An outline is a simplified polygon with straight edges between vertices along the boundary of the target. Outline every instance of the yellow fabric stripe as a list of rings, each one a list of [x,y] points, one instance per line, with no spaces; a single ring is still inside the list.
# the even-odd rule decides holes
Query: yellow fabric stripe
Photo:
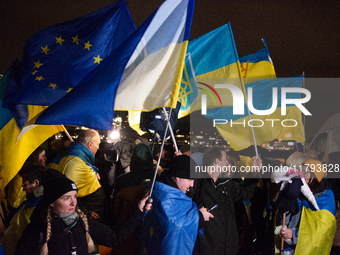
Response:
[[[185,60],[186,52],[188,44],[188,41],[183,41],[182,44],[180,55],[178,62],[176,74],[173,87],[171,94],[169,105],[169,107],[174,108],[176,108],[177,103],[178,99],[178,96],[181,84],[182,79],[183,69],[185,64]]]
[[[87,195],[91,194],[100,188],[101,186],[97,177],[94,171],[89,168],[79,157],[75,156],[64,156],[58,164],[51,164],[50,167],[55,169],[66,175],[70,179],[77,185],[78,191],[77,197],[83,197]]]
[[[251,117],[253,121],[253,126],[258,126],[262,123],[253,120],[259,119],[263,121],[264,125],[261,127],[254,127],[254,130],[257,144],[260,145],[266,142],[269,142],[275,139],[305,141],[301,113],[300,109],[296,106],[287,107],[287,116],[281,116],[281,108],[277,108],[273,114],[263,116],[251,114]],[[229,119],[227,124],[217,125],[216,127],[222,137],[226,139],[234,150],[242,150],[254,144],[250,126],[248,124],[249,118],[248,116],[234,121],[232,127]],[[298,123],[296,127],[283,127],[280,122],[285,119],[294,119]],[[283,123],[285,125],[291,126],[295,123],[288,121]],[[281,120],[279,121],[275,121],[272,128],[272,121],[267,121],[271,119]],[[241,124],[235,124],[237,123],[243,123]],[[243,124],[245,120],[245,125]]]
[[[332,213],[325,209],[317,211],[312,211],[304,207],[303,207],[299,229],[298,241],[295,250],[295,255],[305,254],[312,255],[325,255],[330,253],[332,246],[333,240],[336,230],[336,219]]]
[[[0,144],[1,148],[0,155],[0,163],[3,167],[2,175],[3,179],[0,183],[0,188],[2,193],[4,188],[9,182],[18,172],[30,154],[39,146],[50,137],[56,133],[61,132],[65,130],[63,126],[59,125],[38,125],[33,128],[29,130],[17,141],[17,138],[21,130],[17,125],[15,119],[13,118],[4,126],[0,132]],[[37,113],[44,109],[42,106],[28,106],[29,110],[29,118],[31,118]]]
[[[240,63],[241,71],[242,78],[276,78],[276,75],[273,64],[268,61],[259,61],[261,62],[251,63]],[[246,79],[245,82],[246,84]]]

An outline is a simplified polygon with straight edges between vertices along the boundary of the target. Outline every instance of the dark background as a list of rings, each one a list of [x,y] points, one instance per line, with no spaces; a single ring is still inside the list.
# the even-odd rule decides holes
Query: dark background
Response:
[[[245,1],[196,0],[194,15],[190,37],[190,41],[230,21],[233,31],[239,56],[249,55],[264,47],[260,38],[265,35],[278,78],[298,76],[304,72],[307,78],[340,78],[340,69],[338,65],[340,58],[339,48],[340,44],[340,1],[333,0],[315,1],[311,0],[303,1],[282,0],[278,1],[261,0]],[[7,71],[14,60],[22,56],[24,46],[28,38],[38,31],[49,26],[79,17],[115,2],[114,0],[45,0],[1,0],[0,29],[0,73],[3,74]],[[327,84],[324,81],[309,83],[307,79],[306,88],[310,90],[312,97],[311,101],[307,103],[306,107],[313,115],[306,117],[306,138],[313,136],[327,118],[338,111],[340,90],[340,83],[334,79],[331,85]],[[137,27],[164,1],[157,0],[126,0],[131,15]],[[187,121],[180,120],[179,125]]]

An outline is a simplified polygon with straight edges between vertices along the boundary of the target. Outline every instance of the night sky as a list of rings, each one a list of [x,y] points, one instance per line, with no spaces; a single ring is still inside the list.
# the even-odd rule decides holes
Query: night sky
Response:
[[[331,0],[317,1],[313,0],[299,1],[284,0],[280,1],[233,1],[211,0],[196,0],[190,40],[194,39],[230,21],[233,31],[239,57],[253,53],[263,48],[261,37],[265,35],[278,78],[299,76],[304,72],[307,78],[339,78],[340,72],[338,65],[340,58],[340,14],[340,1]],[[37,0],[33,1],[21,0],[1,0],[1,12],[0,73],[3,74],[7,71],[14,60],[22,56],[24,46],[28,38],[38,31],[49,26],[79,17],[101,8],[114,2],[107,0]],[[309,83],[307,79],[306,88],[311,91],[312,99],[305,107],[313,114],[306,117],[306,138],[315,134],[325,120],[334,113],[339,112],[340,83],[332,80],[332,85],[317,84],[318,82]],[[126,0],[131,15],[137,27],[142,24],[145,20],[163,1],[155,0]]]

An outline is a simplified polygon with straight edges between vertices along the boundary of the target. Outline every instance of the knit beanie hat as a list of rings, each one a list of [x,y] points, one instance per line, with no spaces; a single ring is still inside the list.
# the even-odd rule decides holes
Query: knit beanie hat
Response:
[[[310,169],[312,173],[313,172],[316,177],[319,183],[326,175],[327,177],[327,172],[324,168],[322,162],[321,162],[317,160],[306,160],[304,163],[306,166],[307,164]]]
[[[190,177],[190,170],[195,171],[196,162],[189,156],[185,155],[178,155],[180,156],[176,156],[173,160],[168,171],[169,171],[170,176],[175,177],[186,179],[193,179],[191,178]]]
[[[69,179],[63,174],[56,170],[52,169],[47,169],[44,173],[42,177],[42,184],[44,188],[43,199],[43,201],[45,205],[49,205],[65,194],[70,191],[75,190],[77,191],[77,187],[74,182]]]

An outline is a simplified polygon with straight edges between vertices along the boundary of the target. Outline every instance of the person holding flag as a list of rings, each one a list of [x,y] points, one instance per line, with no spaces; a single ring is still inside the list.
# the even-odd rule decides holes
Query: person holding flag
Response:
[[[294,250],[294,254],[330,254],[334,237],[336,230],[336,221],[335,216],[336,212],[336,208],[334,195],[327,180],[325,178],[327,174],[326,170],[321,162],[317,160],[313,160],[309,159],[304,162],[302,169],[302,173],[308,186],[311,190],[315,198],[318,209],[311,203],[311,199],[305,196],[301,196],[297,201],[299,208],[299,212],[292,216],[285,218],[286,226],[282,227],[279,234],[284,238],[285,242],[284,248],[288,248],[290,250]]]
[[[198,203],[200,207],[211,208],[217,204],[217,208],[213,212],[215,217],[210,221],[205,223],[203,235],[200,236],[200,254],[204,255],[207,254],[237,254],[239,248],[238,235],[236,224],[234,202],[241,201],[251,200],[258,182],[257,172],[262,168],[262,159],[259,157],[252,157],[252,166],[246,176],[242,184],[237,183],[228,176],[229,171],[232,172],[233,167],[230,160],[227,157],[227,152],[216,146],[207,149],[203,155],[203,164],[202,169],[209,169],[205,172],[201,170],[202,178],[199,185],[198,194]],[[226,169],[221,171],[218,169]]]
[[[198,232],[203,226],[204,222],[209,220],[215,217],[205,208],[198,209],[198,206],[193,202],[191,198],[186,195],[188,189],[194,185],[194,180],[190,178],[190,170],[195,168],[196,164],[193,159],[186,155],[179,155],[174,158],[169,169],[163,172],[160,178],[160,182],[155,182],[154,188],[152,193],[153,205],[152,210],[145,216],[142,228],[142,244],[143,254],[198,254],[198,245],[197,238]]]

